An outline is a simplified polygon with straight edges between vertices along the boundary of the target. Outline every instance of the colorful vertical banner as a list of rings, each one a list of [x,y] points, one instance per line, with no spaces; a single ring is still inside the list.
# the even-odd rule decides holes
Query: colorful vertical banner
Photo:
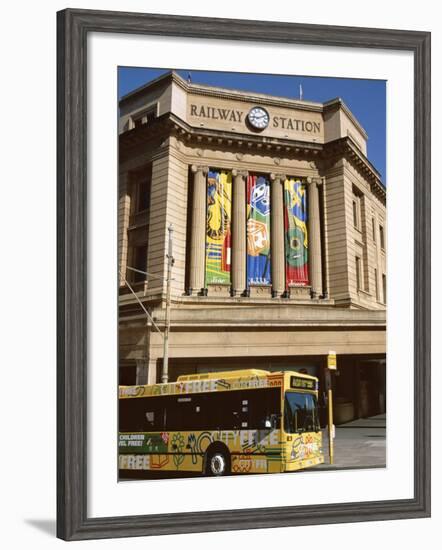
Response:
[[[292,179],[286,179],[284,185],[284,196],[285,210],[284,214],[285,236],[286,274],[286,283],[287,289],[290,285],[303,286],[309,285],[308,262],[308,243],[307,220],[307,194],[305,186],[298,180]]]
[[[270,185],[268,180],[264,177],[251,175],[247,179],[247,286],[255,284],[271,284],[270,232]]]
[[[205,284],[230,284],[231,280],[230,272],[231,262],[231,207],[232,185],[232,174],[227,172],[209,171],[207,182],[207,210],[206,233],[206,261]]]

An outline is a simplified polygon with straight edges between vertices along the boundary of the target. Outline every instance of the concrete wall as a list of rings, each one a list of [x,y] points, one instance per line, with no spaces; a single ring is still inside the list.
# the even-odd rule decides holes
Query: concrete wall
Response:
[[[328,276],[328,289],[330,297],[335,300],[337,304],[345,303],[350,299],[349,290],[348,255],[347,236],[348,213],[347,209],[348,195],[343,184],[343,160],[337,162],[325,172],[324,195],[324,199],[327,222],[324,226],[324,232],[326,243],[326,261]]]
[[[214,357],[279,355],[277,356],[316,355],[326,355],[331,348],[340,354],[351,353],[385,353],[385,331],[369,331],[365,330],[343,331],[339,329],[332,331],[311,330],[287,331],[243,331],[237,332],[227,329],[214,332],[203,331],[181,332],[173,332],[170,339],[170,357]],[[158,335],[152,334],[151,353],[157,357],[162,357],[162,341]]]
[[[349,293],[352,301],[356,306],[374,309],[385,309],[382,290],[382,273],[386,274],[385,251],[380,248],[379,225],[383,225],[385,237],[386,233],[386,225],[385,206],[373,194],[368,183],[348,161],[344,161],[343,184],[345,189],[346,199],[345,205],[346,211],[347,246]],[[353,188],[360,195],[360,229],[356,228],[353,223]],[[357,286],[355,256],[362,258],[362,288],[358,290]],[[375,270],[377,271],[379,300],[376,297],[376,289]],[[374,241],[373,239],[373,217],[375,221]]]
[[[175,260],[173,271],[172,295],[182,295],[184,291],[186,251],[188,174],[188,166],[174,154],[171,147],[167,147],[162,152],[152,163],[152,178],[148,252],[148,272],[152,275],[148,290],[148,295],[157,295],[165,292],[165,280],[167,269],[168,228],[171,223],[173,227],[173,256]]]

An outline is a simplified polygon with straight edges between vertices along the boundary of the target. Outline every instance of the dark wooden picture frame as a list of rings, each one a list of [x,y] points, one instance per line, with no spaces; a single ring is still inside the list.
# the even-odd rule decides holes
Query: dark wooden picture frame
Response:
[[[73,540],[291,526],[426,517],[430,514],[430,33],[423,32],[222,19],[67,9],[58,13],[57,23],[58,147],[57,186],[58,190],[57,267],[58,330],[57,369],[57,536],[66,540]],[[250,41],[411,51],[414,56],[414,215],[415,227],[414,256],[414,496],[410,499],[336,504],[280,507],[117,517],[87,518],[87,226],[86,222],[87,200],[87,37],[90,32],[136,34]]]

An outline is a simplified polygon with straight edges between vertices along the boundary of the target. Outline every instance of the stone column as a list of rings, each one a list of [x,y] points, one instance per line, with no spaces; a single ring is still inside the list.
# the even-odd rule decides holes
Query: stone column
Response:
[[[309,241],[309,267],[310,281],[312,292],[312,298],[317,298],[322,297],[323,293],[322,282],[322,263],[320,213],[318,185],[322,184],[319,178],[307,178],[308,186],[307,203],[308,201],[308,219]]]
[[[205,265],[205,249],[207,189],[206,178],[208,168],[204,166],[198,166],[192,165],[192,171],[194,175],[193,182],[192,218],[191,229],[190,260],[190,264],[189,291],[191,295],[199,295],[204,287]]]
[[[284,223],[284,182],[287,176],[280,174],[271,174],[270,178],[271,180],[271,257],[272,279],[272,294],[275,298],[285,293],[285,246]]]
[[[232,170],[233,177],[232,232],[232,296],[242,296],[246,289],[246,179],[249,173],[245,171]]]
[[[158,382],[159,382],[157,375],[157,358],[155,357],[151,357],[147,363],[147,384],[154,384]]]

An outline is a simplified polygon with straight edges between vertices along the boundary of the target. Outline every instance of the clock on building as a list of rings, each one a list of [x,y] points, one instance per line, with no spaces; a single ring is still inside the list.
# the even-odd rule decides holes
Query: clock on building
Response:
[[[270,120],[268,112],[264,108],[260,107],[253,107],[249,112],[247,116],[249,122],[252,127],[256,129],[261,130],[265,129],[268,125]]]

